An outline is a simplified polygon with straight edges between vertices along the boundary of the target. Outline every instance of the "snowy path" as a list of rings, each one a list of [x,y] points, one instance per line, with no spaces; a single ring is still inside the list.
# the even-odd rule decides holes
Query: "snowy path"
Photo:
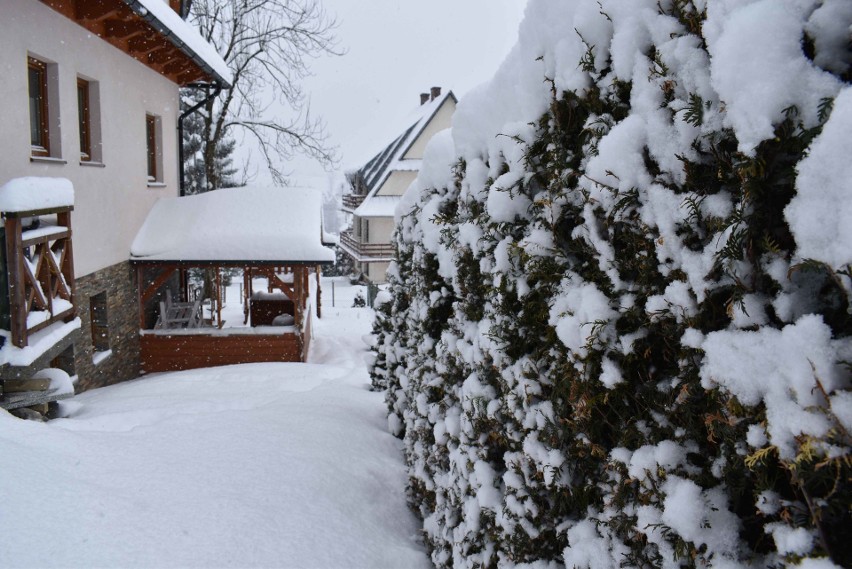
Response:
[[[164,374],[85,393],[74,399],[82,406],[69,418],[42,424],[20,421],[0,412],[0,534],[0,565],[7,567],[57,566],[186,567],[430,567],[429,560],[417,540],[417,523],[406,508],[403,491],[405,478],[399,442],[386,432],[382,395],[368,391],[362,336],[369,332],[370,314],[367,309],[351,309],[351,290],[339,280],[336,308],[326,298],[323,320],[316,325],[312,364],[256,364]]]

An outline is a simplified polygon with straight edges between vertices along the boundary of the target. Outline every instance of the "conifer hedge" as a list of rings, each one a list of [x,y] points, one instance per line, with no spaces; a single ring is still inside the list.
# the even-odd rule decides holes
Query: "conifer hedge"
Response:
[[[771,125],[772,133],[751,147],[711,82],[696,82],[716,56],[707,21],[722,2],[681,0],[637,1],[626,12],[621,2],[578,1],[555,18],[550,0],[531,1],[519,42],[546,35],[531,50],[516,49],[515,60],[538,52],[548,105],[535,121],[502,123],[499,134],[479,147],[453,145],[465,132],[443,133],[429,146],[421,175],[398,210],[397,259],[389,271],[389,289],[377,299],[375,388],[386,389],[390,429],[404,440],[410,505],[423,520],[423,534],[436,567],[625,567],[852,566],[852,490],[850,362],[852,358],[852,272],[849,265],[801,253],[804,232],[793,227],[803,162],[835,119],[850,124],[852,104],[835,104],[851,85],[850,66],[829,58],[813,13],[832,2],[813,2],[800,12],[802,57],[838,85],[809,108],[789,104]],[[616,57],[618,31],[650,29],[630,75]],[[563,59],[570,50],[547,49],[548,27],[559,26],[582,47],[572,66]],[[457,112],[475,116],[474,105],[507,83],[496,80]]]

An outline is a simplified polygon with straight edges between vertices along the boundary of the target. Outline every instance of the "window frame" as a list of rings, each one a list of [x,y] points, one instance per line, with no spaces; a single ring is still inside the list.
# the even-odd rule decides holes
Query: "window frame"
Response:
[[[48,82],[48,63],[31,56],[27,56],[28,78],[28,94],[30,109],[30,137],[31,155],[35,157],[51,157],[50,138],[50,117],[49,112],[50,108]],[[39,122],[38,129],[41,139],[41,144],[37,144],[32,140],[33,128],[32,120],[33,104],[31,77],[33,70],[38,74],[38,96],[36,102]]]
[[[149,185],[158,184],[162,183],[162,164],[161,164],[159,143],[160,117],[150,113],[146,113],[146,128],[145,132],[147,156],[147,181]]]
[[[91,102],[91,82],[78,76],[77,81],[78,121],[78,130],[80,146],[80,162],[89,162],[93,161],[92,137]]]

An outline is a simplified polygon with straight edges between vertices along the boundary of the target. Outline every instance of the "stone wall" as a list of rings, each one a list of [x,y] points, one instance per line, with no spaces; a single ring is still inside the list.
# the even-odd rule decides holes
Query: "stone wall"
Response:
[[[76,303],[82,323],[80,336],[74,351],[75,370],[79,378],[76,388],[77,393],[138,377],[140,368],[140,352],[138,294],[133,269],[128,262],[122,262],[77,279],[76,284]],[[92,334],[90,301],[92,297],[105,292],[107,296],[107,317],[110,354],[95,364],[94,359],[96,354]]]

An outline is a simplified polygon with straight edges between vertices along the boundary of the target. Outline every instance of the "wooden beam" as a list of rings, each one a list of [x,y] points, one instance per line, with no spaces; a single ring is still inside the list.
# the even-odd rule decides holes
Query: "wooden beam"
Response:
[[[141,303],[143,304],[152,298],[159,288],[170,278],[177,268],[176,266],[166,266],[164,272],[159,275],[144,291],[141,296]],[[140,291],[143,283],[140,280]]]
[[[316,301],[316,310],[317,318],[321,318],[321,266],[317,265],[315,270],[316,274],[317,293],[315,303]]]
[[[162,37],[158,37],[153,34],[148,34],[144,35],[138,35],[131,38],[127,41],[127,45],[132,55],[145,57],[149,52],[167,45]]]
[[[39,272],[41,260],[34,275],[28,263],[23,262],[24,287],[29,283],[30,287],[27,305],[27,314],[32,310],[32,303],[35,302],[42,310],[49,310],[48,300],[43,293],[41,283],[36,276]]]
[[[56,315],[52,318],[33,326],[34,327],[29,328],[28,333],[33,333],[49,326],[55,322],[59,319],[66,321],[66,322],[72,320],[75,316],[75,309],[72,307]]]
[[[60,261],[61,272],[69,291],[70,295],[69,300],[74,308],[74,313],[67,321],[76,317],[77,298],[76,297],[76,286],[74,270],[74,261],[72,237],[73,233],[71,225],[71,210],[57,213],[57,223],[62,226],[66,227],[68,235],[64,240],[63,251]]]
[[[217,305],[217,316],[218,328],[221,329],[224,324],[222,321],[222,287],[221,270],[220,266],[215,268],[216,273],[216,277],[215,281],[216,285]]]
[[[162,72],[168,75],[174,75],[176,76],[186,72],[187,70],[191,69],[192,65],[188,59],[176,59],[162,66]]]
[[[149,63],[161,65],[166,64],[174,58],[177,57],[175,47],[162,45],[147,53],[146,56]]]
[[[22,241],[22,247],[26,248],[27,247],[43,242],[56,240],[57,241],[70,237],[70,231],[64,231],[46,236],[30,238]]]
[[[128,40],[133,37],[141,35],[153,35],[151,28],[140,21],[127,21],[116,19],[110,19],[105,22],[103,36],[104,38],[113,39]]]
[[[26,325],[27,315],[26,299],[24,281],[23,252],[21,245],[21,224],[18,218],[7,218],[5,222],[7,267],[9,282],[9,291],[12,344],[20,348],[27,346],[27,329]]]
[[[109,18],[117,16],[121,14],[123,10],[122,6],[114,2],[104,2],[101,0],[76,0],[75,17],[80,20],[84,20],[90,22],[99,22]]]

